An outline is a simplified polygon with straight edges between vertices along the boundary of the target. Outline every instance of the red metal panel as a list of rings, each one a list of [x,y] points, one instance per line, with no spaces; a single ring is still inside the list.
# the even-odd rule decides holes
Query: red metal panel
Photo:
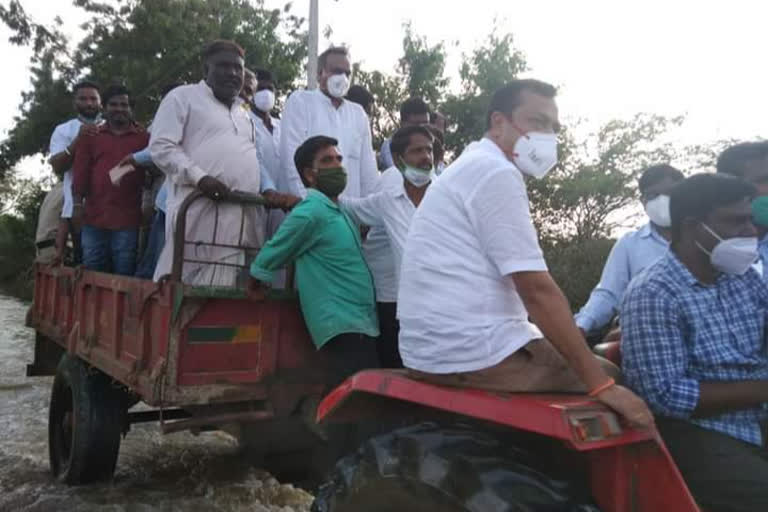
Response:
[[[528,394],[494,393],[478,390],[441,387],[410,379],[397,371],[377,370],[363,371],[350,378],[328,395],[321,403],[318,409],[318,421],[322,421],[355,392],[369,393],[405,401],[542,434],[568,441],[576,450],[590,450],[602,447],[635,442],[652,438],[653,433],[630,430],[625,430],[618,436],[602,441],[582,441],[575,438],[565,415],[565,411],[580,409],[607,409],[583,395],[569,394]]]
[[[593,496],[602,509],[611,512],[650,512],[663,511],[686,512],[700,512],[682,477],[663,443],[658,439],[629,445],[608,448],[588,452]]]
[[[177,381],[182,386],[230,383],[243,383],[256,382],[274,374],[277,368],[293,368],[311,364],[314,350],[302,318],[297,301],[263,301],[259,302],[234,299],[207,299],[192,321],[185,326],[181,337]],[[207,341],[194,341],[191,332],[202,329],[213,330],[217,328],[246,329],[258,332],[258,336],[246,336],[239,340],[215,339]]]

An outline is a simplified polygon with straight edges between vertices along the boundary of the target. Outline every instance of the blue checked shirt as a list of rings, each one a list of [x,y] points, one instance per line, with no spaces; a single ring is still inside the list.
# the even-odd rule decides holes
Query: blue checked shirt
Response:
[[[753,444],[762,444],[761,422],[768,417],[766,405],[704,418],[691,418],[699,399],[699,381],[714,381],[768,380],[768,358],[765,329],[768,310],[768,289],[760,276],[752,269],[742,276],[720,275],[715,285],[702,285],[670,250],[664,257],[633,280],[624,296],[621,309],[622,331],[622,365],[627,384],[647,401],[653,412],[663,416],[686,419],[702,427],[717,431]]]

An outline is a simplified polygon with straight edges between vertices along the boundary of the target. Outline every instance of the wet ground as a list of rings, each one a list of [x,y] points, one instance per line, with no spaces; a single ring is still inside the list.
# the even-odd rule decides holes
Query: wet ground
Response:
[[[108,483],[81,487],[69,487],[55,481],[49,473],[47,449],[47,425],[49,393],[52,377],[26,378],[25,373],[26,364],[32,361],[34,332],[23,326],[27,305],[12,298],[0,296],[0,511],[56,512],[65,511],[123,511],[127,512],[194,511],[307,512],[311,503],[311,495],[290,485],[281,485],[268,474],[252,466],[238,450],[234,439],[220,432],[204,433],[197,436],[185,433],[163,436],[154,424],[134,425],[122,443],[114,480]]]

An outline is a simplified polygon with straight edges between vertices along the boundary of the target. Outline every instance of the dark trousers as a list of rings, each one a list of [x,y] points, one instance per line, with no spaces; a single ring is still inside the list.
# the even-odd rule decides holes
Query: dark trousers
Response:
[[[762,446],[753,445],[724,434],[697,426],[686,421],[663,418],[657,418],[657,424],[663,438],[695,499],[708,512],[745,512],[768,511],[768,451]]]
[[[376,347],[380,363],[383,368],[403,368],[404,366],[399,351],[398,343],[399,333],[399,322],[396,316],[397,302],[378,302],[377,307],[380,331],[380,335],[377,340]]]
[[[81,232],[81,240],[83,251],[83,264],[86,269],[123,275],[133,276],[135,272],[138,233],[138,229],[110,230],[87,225],[83,225]]]
[[[137,266],[136,277],[147,279],[152,279],[161,252],[165,243],[165,213],[160,210],[156,210],[154,214],[146,247],[142,256]]]
[[[326,378],[326,390],[329,391],[357,372],[366,369],[379,367],[378,357],[376,351],[376,340],[369,336],[358,333],[345,333],[333,337],[320,348],[328,357],[328,372]]]

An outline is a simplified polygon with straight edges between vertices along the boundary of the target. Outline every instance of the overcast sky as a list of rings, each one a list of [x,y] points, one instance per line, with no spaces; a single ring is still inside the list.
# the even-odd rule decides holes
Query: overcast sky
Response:
[[[443,0],[320,0],[320,27],[333,27],[332,42],[350,46],[354,60],[362,60],[366,69],[393,71],[401,51],[403,22],[411,20],[416,33],[426,36],[430,42],[446,40],[449,56],[448,73],[455,78],[462,52],[467,52],[484,40],[495,20],[501,30],[514,33],[518,47],[526,53],[531,71],[527,74],[561,86],[560,107],[564,120],[582,118],[596,124],[614,118],[627,118],[639,112],[687,116],[687,122],[678,135],[681,143],[707,142],[725,138],[750,139],[768,137],[768,70],[764,53],[768,45],[768,2],[740,0],[709,2],[681,0],[557,0],[545,1],[473,0],[469,2],[450,2]],[[0,106],[0,138],[12,125],[22,90],[29,87],[29,50],[12,47],[7,41],[8,31],[2,26],[0,36],[7,73],[0,86],[6,100]],[[47,22],[59,14],[65,22],[65,31],[75,39],[80,35],[77,26],[83,20],[67,0],[21,0],[26,10],[36,21]],[[293,11],[306,16],[309,0],[294,0]],[[285,1],[265,0],[268,7],[281,7]]]

